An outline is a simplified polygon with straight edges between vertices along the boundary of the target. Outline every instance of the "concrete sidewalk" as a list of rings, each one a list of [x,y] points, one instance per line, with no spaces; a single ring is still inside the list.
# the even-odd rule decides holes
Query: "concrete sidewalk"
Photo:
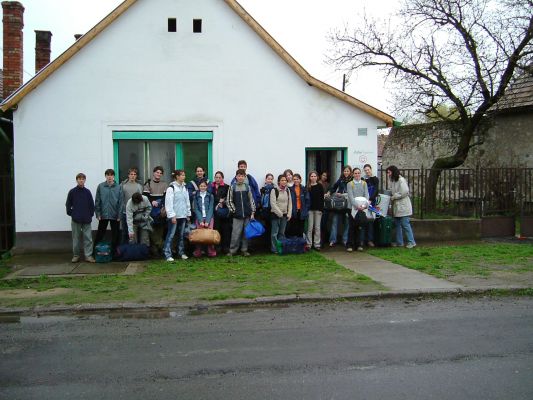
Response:
[[[16,256],[7,263],[13,268],[13,272],[3,278],[4,280],[32,278],[43,276],[55,277],[70,276],[116,275],[132,275],[143,270],[143,264],[135,262],[116,262],[100,264],[96,263],[90,263],[82,261],[77,263],[70,262],[71,254],[51,253],[53,254],[41,254]]]
[[[431,290],[454,289],[463,289],[463,286],[416,271],[382,259],[371,255],[365,252],[357,252],[349,253],[343,250],[332,250],[323,252],[323,256],[334,261],[343,266],[357,273],[365,275],[375,281],[380,283],[384,286],[393,291]]]

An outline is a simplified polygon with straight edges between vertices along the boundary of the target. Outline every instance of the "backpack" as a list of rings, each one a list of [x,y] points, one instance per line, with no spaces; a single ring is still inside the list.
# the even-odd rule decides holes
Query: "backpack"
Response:
[[[152,217],[154,226],[155,225],[160,224],[167,221],[166,220],[167,214],[165,206],[166,189],[165,191],[165,195],[161,199],[157,200],[157,206],[152,208],[150,215]],[[172,188],[173,192],[175,190],[173,185],[171,184],[167,188]],[[150,184],[151,180],[148,180],[147,183]]]
[[[269,218],[271,213],[271,190],[266,190],[262,193],[261,198],[261,215],[265,218]],[[272,188],[275,190],[276,197],[276,201],[279,196],[279,189],[275,187]]]
[[[94,251],[95,259],[97,263],[107,263],[112,261],[112,255],[111,246],[109,243],[103,242],[99,242],[95,247]]]

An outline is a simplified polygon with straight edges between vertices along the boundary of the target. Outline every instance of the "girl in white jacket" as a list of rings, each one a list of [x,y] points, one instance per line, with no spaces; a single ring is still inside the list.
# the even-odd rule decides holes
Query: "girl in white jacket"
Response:
[[[185,254],[184,249],[184,237],[186,225],[191,215],[191,209],[188,191],[185,182],[185,171],[181,170],[175,170],[172,174],[174,181],[167,189],[165,195],[165,207],[167,214],[167,218],[168,230],[164,246],[164,255],[167,261],[172,262],[173,260],[171,247],[173,238],[176,232],[178,236],[177,245],[177,256],[184,260],[188,258]]]
[[[399,169],[396,166],[392,165],[385,170],[390,181],[390,188],[392,192],[391,200],[392,202],[392,212],[394,219],[396,231],[396,246],[403,247],[404,242],[403,237],[404,230],[407,238],[407,248],[412,248],[416,246],[412,229],[409,218],[412,214],[412,206],[409,194],[409,188],[406,179],[400,175]]]

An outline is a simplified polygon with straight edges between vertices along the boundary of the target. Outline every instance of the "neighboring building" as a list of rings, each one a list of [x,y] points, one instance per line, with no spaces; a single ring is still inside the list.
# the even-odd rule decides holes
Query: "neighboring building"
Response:
[[[483,138],[483,144],[471,148],[467,160],[460,168],[474,168],[478,165],[484,167],[533,167],[533,67],[530,67],[520,75],[497,105],[493,106],[484,121],[488,129]],[[395,164],[400,168],[430,168],[436,158],[452,154],[455,150],[458,142],[458,135],[453,129],[453,123],[435,122],[427,124],[409,125],[392,128],[391,133],[383,151],[383,163],[387,165]],[[474,141],[480,141],[480,137],[475,137]]]
[[[239,159],[248,160],[249,170],[261,183],[266,172],[277,174],[289,167],[303,174],[312,169],[328,170],[335,176],[340,174],[342,164],[377,164],[377,126],[392,125],[392,117],[312,77],[234,0],[126,0],[91,30],[78,39],[70,48],[2,103],[2,110],[13,110],[15,138],[16,226],[18,248],[52,247],[53,237],[64,238],[70,227],[64,208],[65,194],[75,183],[74,176],[82,170],[88,177],[87,184],[94,194],[97,184],[104,180],[104,169],[115,168],[122,180],[131,166],[139,167],[141,180],[149,178],[154,165],[163,165],[167,181],[173,168],[185,168],[190,179],[196,165],[205,165],[211,178],[215,170],[222,170],[230,182]]]

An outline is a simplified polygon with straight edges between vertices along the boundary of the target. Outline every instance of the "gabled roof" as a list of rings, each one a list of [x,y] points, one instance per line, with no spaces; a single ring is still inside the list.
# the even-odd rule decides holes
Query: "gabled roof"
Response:
[[[491,107],[490,111],[509,111],[533,107],[533,65],[530,65],[518,76],[516,80],[507,90],[502,98],[495,105]]]
[[[236,0],[224,0],[230,8],[236,12],[275,52],[281,58],[308,84],[321,90],[385,122],[387,126],[392,126],[393,120],[392,116],[353,97],[313,77],[244,9]],[[44,68],[29,81],[12,94],[0,104],[0,110],[5,111],[15,106],[29,93],[33,90],[50,75],[58,69],[134,4],[138,0],[125,0],[112,12],[74,43],[74,44],[58,57]]]

